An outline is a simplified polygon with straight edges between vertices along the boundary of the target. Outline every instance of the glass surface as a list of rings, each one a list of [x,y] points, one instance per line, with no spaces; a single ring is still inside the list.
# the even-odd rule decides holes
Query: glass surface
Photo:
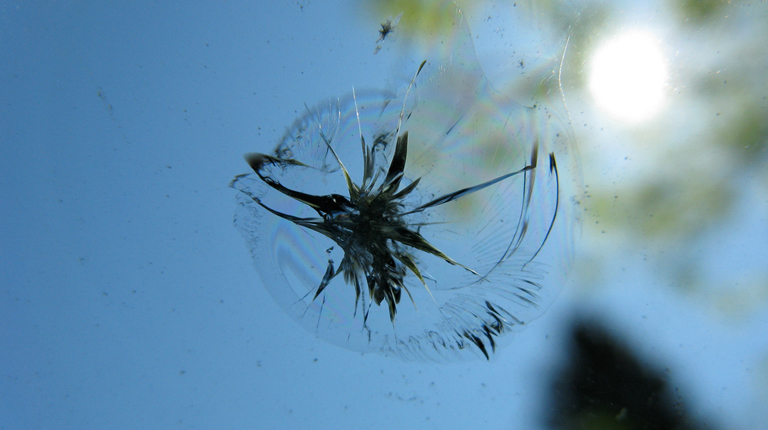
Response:
[[[194,428],[548,428],[573,419],[590,426],[631,426],[641,413],[617,395],[604,409],[554,418],[568,393],[612,373],[568,374],[587,367],[577,357],[618,357],[624,372],[610,388],[627,395],[633,373],[668,393],[646,399],[663,401],[697,428],[760,429],[768,418],[768,297],[766,264],[768,228],[767,110],[768,6],[765,2],[676,1],[622,2],[459,2],[469,34],[454,33],[455,7],[443,3],[402,1],[294,2],[127,2],[7,1],[0,4],[0,420],[0,429]],[[543,243],[541,307],[526,318],[526,329],[502,336],[489,361],[474,347],[474,360],[446,364],[367,353],[358,340],[343,348],[316,336],[315,326],[281,308],[278,285],[265,285],[232,218],[239,192],[227,187],[234,176],[248,172],[243,153],[269,154],[311,114],[324,107],[343,116],[338,132],[353,138],[338,155],[357,185],[364,180],[360,133],[371,148],[382,130],[410,137],[400,190],[422,177],[406,204],[414,206],[531,166],[533,144],[527,138],[506,157],[477,160],[444,152],[484,146],[483,137],[527,124],[527,137],[570,125],[569,151],[540,139],[538,161],[546,163],[552,151],[573,212],[571,225],[543,241],[540,233],[553,212],[546,174],[531,213],[530,244]],[[478,204],[508,205],[501,197],[522,198],[521,173],[411,217],[438,250],[469,268],[487,252],[453,240],[451,227],[491,224],[498,211]],[[316,239],[275,215],[270,240],[294,269],[297,284],[314,295],[332,259],[337,270],[345,254],[336,241],[309,246]],[[407,266],[403,277],[418,307],[402,291],[393,326],[387,301],[367,306],[377,327],[400,329],[417,310],[428,313],[426,287]],[[334,156],[323,155],[329,170],[279,179],[301,191],[349,196],[349,187]],[[475,275],[436,256],[414,251],[433,295],[456,293],[437,284],[460,285]],[[429,217],[450,218],[452,204],[487,217],[426,226]],[[397,140],[390,140],[376,160],[380,185],[393,161]],[[347,294],[327,298],[354,302],[355,293],[340,273],[325,290],[348,288]],[[299,204],[268,196],[289,215],[312,214]],[[492,251],[511,240],[480,235]],[[471,58],[460,37],[469,38],[478,62],[454,64]],[[471,168],[468,172],[434,167],[445,161]],[[592,320],[608,334],[584,333]],[[339,325],[319,334],[326,337],[346,333]],[[382,117],[371,114],[391,98]]]

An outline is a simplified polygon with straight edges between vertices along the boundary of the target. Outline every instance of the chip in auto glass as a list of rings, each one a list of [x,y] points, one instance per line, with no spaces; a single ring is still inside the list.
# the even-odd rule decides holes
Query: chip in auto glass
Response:
[[[230,185],[238,191],[235,224],[246,241],[261,281],[281,307],[307,330],[328,341],[356,351],[375,352],[416,360],[453,361],[480,357],[487,359],[517,331],[544,312],[561,290],[569,262],[574,211],[572,179],[575,164],[569,124],[557,109],[541,104],[527,108],[491,90],[477,62],[469,31],[458,8],[448,31],[436,37],[436,47],[416,69],[414,78],[398,92],[353,92],[306,109],[271,152],[245,154],[253,173],[238,175]]]

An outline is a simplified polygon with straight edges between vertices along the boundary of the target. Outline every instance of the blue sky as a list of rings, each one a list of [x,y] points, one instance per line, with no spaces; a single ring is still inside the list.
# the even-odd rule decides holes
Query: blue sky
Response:
[[[235,192],[226,186],[234,175],[248,171],[242,153],[270,149],[307,104],[357,88],[387,87],[386,59],[373,56],[379,18],[366,17],[350,1],[333,6],[320,2],[192,2],[184,7],[164,2],[5,2],[0,9],[0,254],[0,429],[202,428],[535,428],[551,370],[561,363],[570,316],[593,311],[622,330],[644,359],[671,368],[674,382],[688,391],[694,412],[745,428],[765,417],[755,409],[765,397],[765,359],[766,305],[737,321],[716,318],[680,291],[656,287],[655,268],[636,255],[616,262],[604,281],[617,287],[596,295],[581,287],[566,288],[551,309],[517,336],[494,361],[447,365],[402,362],[393,358],[359,354],[319,341],[284,314],[261,285],[242,240],[232,224]],[[749,255],[764,255],[764,244],[753,243],[754,231],[764,231],[765,219],[756,215],[752,228],[721,240],[701,238],[702,260],[713,259],[724,241],[756,249]],[[587,119],[592,130],[610,122],[572,108],[575,123]],[[492,26],[477,29],[489,39],[481,49],[481,62],[494,42]],[[599,249],[602,243],[585,228],[584,246]],[[765,202],[746,201],[741,206],[765,210]],[[480,27],[485,10],[469,20]]]

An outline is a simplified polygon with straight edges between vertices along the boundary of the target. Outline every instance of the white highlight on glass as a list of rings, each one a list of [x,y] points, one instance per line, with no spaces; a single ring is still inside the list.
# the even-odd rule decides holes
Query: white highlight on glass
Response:
[[[661,109],[664,99],[664,91],[667,75],[664,57],[654,37],[648,33],[640,31],[630,31],[622,34],[600,46],[592,59],[589,87],[598,105],[608,113],[623,121],[635,124],[650,119]]]

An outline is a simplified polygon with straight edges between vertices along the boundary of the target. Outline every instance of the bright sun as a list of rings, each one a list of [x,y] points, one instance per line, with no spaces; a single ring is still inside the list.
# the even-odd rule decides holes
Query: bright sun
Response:
[[[590,89],[598,105],[608,113],[628,123],[638,123],[649,119],[660,110],[664,97],[664,87],[667,79],[665,62],[660,49],[651,34],[637,31],[622,34],[600,46],[592,60],[591,66]]]

